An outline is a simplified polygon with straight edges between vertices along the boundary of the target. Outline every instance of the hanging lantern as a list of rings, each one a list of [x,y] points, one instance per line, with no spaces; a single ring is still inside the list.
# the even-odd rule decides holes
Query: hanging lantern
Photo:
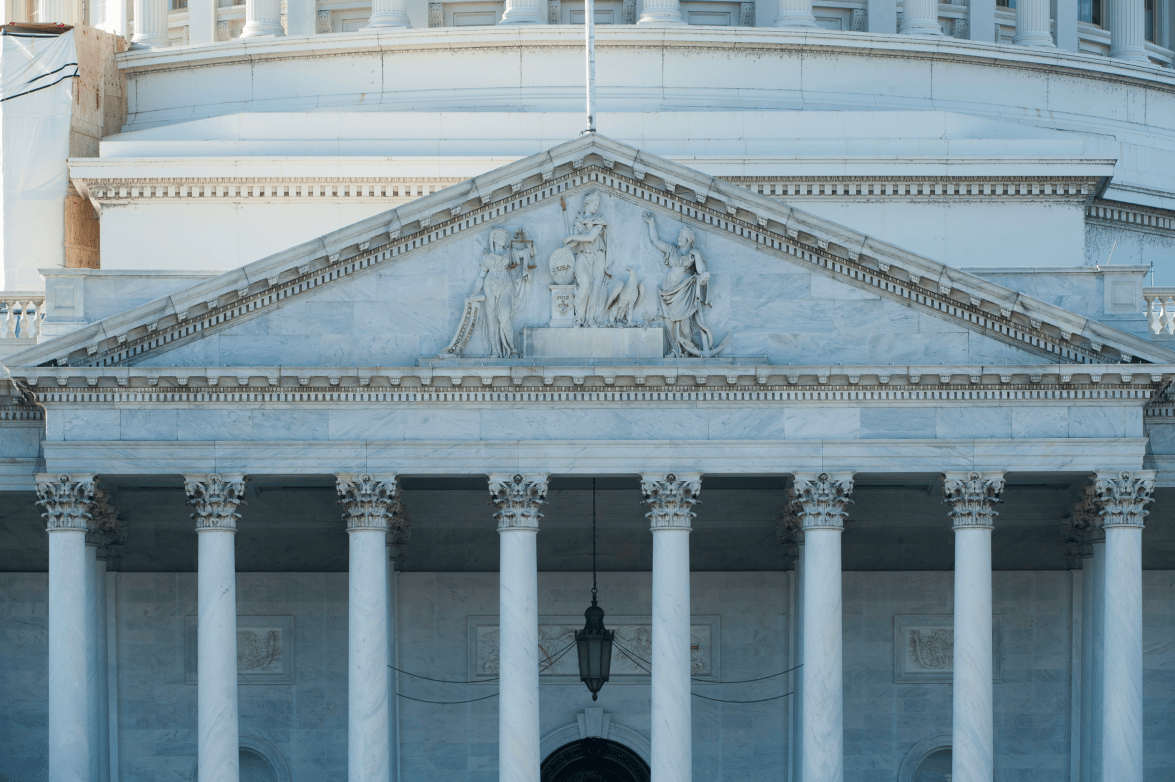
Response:
[[[592,605],[585,611],[586,623],[584,629],[575,633],[579,661],[580,677],[592,694],[593,701],[597,700],[599,691],[609,678],[614,632],[606,629],[603,622],[604,612],[597,604],[593,588]]]
[[[597,700],[598,693],[609,678],[614,632],[606,629],[603,622],[605,612],[597,604],[596,565],[596,520],[595,481],[593,478],[592,495],[592,517],[593,571],[592,604],[585,612],[586,623],[584,629],[575,633],[579,662],[580,677],[592,694],[593,701]]]

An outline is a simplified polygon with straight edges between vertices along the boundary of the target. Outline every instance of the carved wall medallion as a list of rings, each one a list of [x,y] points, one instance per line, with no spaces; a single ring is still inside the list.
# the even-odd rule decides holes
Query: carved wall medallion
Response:
[[[294,680],[295,646],[294,616],[237,616],[237,662],[238,684],[292,684]],[[198,684],[198,616],[186,616],[185,621],[185,683]]]
[[[613,648],[610,683],[647,684],[652,653],[652,624],[651,617],[618,616],[609,618],[608,627],[615,631],[618,645]],[[544,683],[562,684],[579,681],[578,659],[574,647],[559,656],[574,640],[575,631],[583,629],[583,616],[544,616],[539,619],[539,652],[540,680]],[[471,616],[469,620],[469,680],[492,679],[498,675],[499,625],[497,616]],[[692,616],[691,621],[691,675],[701,678],[715,676],[719,668],[719,616]],[[623,646],[633,654],[627,656],[618,646]]]
[[[934,682],[951,682],[953,675],[954,647],[954,615],[894,615],[894,683]],[[993,681],[998,682],[1002,680],[1002,616],[997,614],[993,616]]]

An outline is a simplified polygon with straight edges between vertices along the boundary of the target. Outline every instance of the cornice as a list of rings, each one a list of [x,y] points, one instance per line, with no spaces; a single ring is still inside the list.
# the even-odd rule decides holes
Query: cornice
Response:
[[[1175,354],[1139,338],[877,240],[753,192],[593,134],[475,178],[156,301],[93,324],[10,357],[8,365],[110,366],[132,364],[279,305],[286,300],[438,244],[473,234],[519,210],[558,199],[579,188],[605,186],[616,198],[667,210],[699,228],[908,306],[941,317],[1058,363],[1175,362]]]
[[[1104,176],[901,176],[877,175],[871,176],[760,176],[721,177],[727,181],[764,196],[791,201],[832,200],[969,201],[1042,201],[1086,204],[1102,189]]]
[[[1175,211],[1103,199],[1096,199],[1088,206],[1086,212],[1087,222],[1166,236],[1175,236]]]
[[[964,366],[783,366],[761,365],[675,366],[519,366],[356,368],[220,367],[40,368],[13,372],[13,379],[42,405],[285,403],[292,404],[408,404],[719,403],[805,403],[942,402],[976,403],[1037,402],[1113,402],[1144,406],[1175,377],[1175,366],[1118,365]]]
[[[75,177],[71,179],[78,191],[100,206],[138,201],[181,201],[198,203],[214,200],[239,200],[287,202],[291,200],[356,200],[386,202],[398,201],[403,202],[435,193],[444,188],[465,181],[462,177],[141,177],[122,177],[113,178]]]

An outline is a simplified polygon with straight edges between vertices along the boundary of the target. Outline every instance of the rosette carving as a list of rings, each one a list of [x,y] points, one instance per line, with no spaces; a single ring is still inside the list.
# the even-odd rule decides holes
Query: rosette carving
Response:
[[[197,523],[196,532],[215,529],[235,531],[240,514],[236,512],[237,507],[244,502],[245,480],[243,475],[230,475],[210,474],[206,476],[185,476],[185,491],[188,497],[187,503],[197,509],[191,516]]]
[[[498,531],[514,529],[538,529],[542,515],[538,509],[545,503],[548,489],[548,479],[546,475],[531,476],[509,475],[490,475],[488,479],[491,502],[497,509],[494,516],[498,523]]]
[[[990,473],[971,472],[967,473],[944,473],[943,495],[945,503],[951,506],[949,514],[953,522],[953,528],[993,528],[995,516],[999,514],[994,509],[994,504],[999,501],[1004,485],[1003,473]]]
[[[844,520],[847,516],[846,506],[852,502],[850,498],[854,485],[852,473],[821,473],[817,475],[796,475],[794,479],[794,491],[795,501],[799,507],[798,514],[802,530],[819,529],[832,529],[843,530]]]
[[[400,514],[402,504],[400,488],[396,476],[384,476],[340,474],[336,478],[336,488],[340,498],[338,503],[344,507],[343,516],[348,531],[359,530],[376,530],[388,532],[395,517]]]
[[[47,522],[47,531],[66,530],[73,529],[87,531],[92,519],[92,505],[96,488],[96,481],[92,475],[71,476],[66,474],[53,475],[39,474],[36,477],[37,504],[45,509],[43,515]]]
[[[646,516],[650,521],[650,528],[654,531],[661,529],[692,529],[692,520],[696,515],[691,508],[700,502],[701,475],[697,473],[679,475],[671,474],[661,477],[648,475],[642,476],[641,487],[643,498],[642,503],[650,508]]]
[[[1099,514],[1102,527],[1144,527],[1144,521],[1149,512],[1144,507],[1153,500],[1153,491],[1155,487],[1155,471],[1141,471],[1101,472],[1095,473],[1093,489],[1101,508]]]

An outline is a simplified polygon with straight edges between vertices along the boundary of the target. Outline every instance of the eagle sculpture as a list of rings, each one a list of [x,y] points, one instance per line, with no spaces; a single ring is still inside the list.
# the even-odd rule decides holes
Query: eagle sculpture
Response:
[[[645,285],[639,282],[635,267],[630,266],[625,268],[628,272],[628,279],[614,286],[610,292],[605,307],[606,314],[610,323],[620,323],[626,326],[631,326],[633,316],[639,302],[645,297]]]

